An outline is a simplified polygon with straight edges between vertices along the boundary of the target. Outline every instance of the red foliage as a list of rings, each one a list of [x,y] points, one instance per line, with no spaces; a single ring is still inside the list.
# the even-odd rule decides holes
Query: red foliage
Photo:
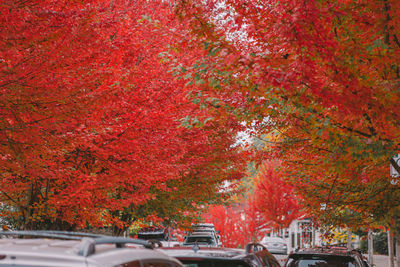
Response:
[[[211,192],[225,179],[231,180],[240,177],[242,160],[238,148],[232,146],[239,126],[231,118],[221,121],[209,120],[204,126],[200,123],[215,115],[200,108],[187,97],[190,88],[184,87],[185,81],[176,79],[167,60],[191,61],[201,56],[201,52],[187,49],[181,53],[173,45],[187,42],[188,36],[184,25],[175,21],[170,4],[160,1],[32,1],[24,2],[6,1],[0,7],[1,20],[0,41],[0,74],[2,78],[0,85],[0,142],[1,182],[0,201],[14,207],[23,220],[21,228],[40,227],[41,223],[65,223],[71,227],[112,223],[121,225],[119,219],[108,213],[143,204],[157,197],[156,191],[177,192],[179,188],[169,187],[166,182],[190,176],[205,180],[198,192]],[[202,193],[203,200],[210,196]],[[160,56],[167,53],[167,59]],[[227,131],[226,127],[237,129]]]
[[[285,179],[284,172],[279,170],[280,164],[276,161],[268,161],[263,163],[259,171],[256,182],[255,197],[256,208],[261,212],[266,219],[272,223],[274,228],[277,229],[287,228],[292,221],[300,217],[301,213],[298,197],[295,194],[294,187],[286,182]]]
[[[207,214],[204,215],[204,220],[214,224],[215,228],[220,231],[222,245],[225,247],[239,247],[244,248],[245,245],[250,242],[260,241],[270,226],[270,225],[264,218],[261,213],[257,211],[257,207],[254,205],[254,201],[250,199],[246,204],[242,203],[237,205],[227,206],[218,205],[210,207]]]
[[[211,54],[216,71],[203,74],[203,80],[210,77],[221,82],[221,88],[227,95],[224,100],[234,106],[234,114],[242,114],[243,118],[256,127],[260,136],[273,135],[279,138],[267,138],[268,156],[279,157],[288,173],[297,192],[316,215],[329,216],[327,224],[343,222],[354,225],[371,224],[371,214],[387,223],[389,217],[398,213],[398,188],[391,185],[388,160],[400,151],[399,101],[400,23],[400,1],[394,0],[376,1],[350,1],[310,0],[288,1],[273,0],[266,3],[249,0],[226,0],[223,5],[213,0],[203,2],[186,0],[179,2],[178,11],[198,35],[198,40],[208,42],[216,52]],[[321,204],[328,205],[330,213],[321,208]],[[209,18],[222,18],[217,21]]]

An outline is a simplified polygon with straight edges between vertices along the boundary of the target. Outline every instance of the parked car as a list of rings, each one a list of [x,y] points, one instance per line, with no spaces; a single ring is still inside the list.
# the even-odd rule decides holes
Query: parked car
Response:
[[[216,231],[214,224],[210,223],[198,223],[196,224],[192,224],[191,227],[194,232],[197,228],[208,228],[213,230]]]
[[[217,231],[212,223],[200,223],[198,224],[192,224],[191,229],[192,229],[191,232],[192,234],[203,233],[212,233],[215,237],[217,241],[218,245],[218,246],[222,246],[221,239],[220,234],[219,236],[219,231]]]
[[[168,255],[174,257],[183,263],[184,266],[193,267],[260,267],[264,266],[273,267],[280,267],[279,263],[272,254],[271,254],[260,244],[251,243],[246,246],[246,249],[225,248],[205,247],[197,247],[199,246],[187,247],[161,248],[162,251]]]
[[[270,252],[274,254],[287,254],[287,246],[286,242],[283,238],[277,237],[264,237],[260,243],[265,246],[268,250]]]
[[[320,247],[316,248],[308,248],[297,251],[290,254],[285,264],[285,267],[307,267],[324,266],[331,267],[329,266],[342,267],[369,267],[368,263],[362,258],[362,254],[356,250],[350,250],[344,247]]]
[[[218,241],[216,237],[213,233],[203,232],[198,232],[200,233],[194,232],[196,233],[190,233],[185,239],[183,243],[183,246],[192,246],[196,244],[199,246],[204,246],[217,247],[219,246]]]
[[[163,241],[168,240],[169,237],[167,229],[159,227],[145,227],[140,230],[137,235],[139,239],[148,240],[156,240]]]
[[[160,252],[154,249],[152,245],[147,241],[128,238],[116,237],[83,233],[59,231],[0,231],[0,266],[31,267],[51,267],[115,267],[119,266],[142,267],[158,266],[167,267],[181,267],[183,266],[179,261]]]

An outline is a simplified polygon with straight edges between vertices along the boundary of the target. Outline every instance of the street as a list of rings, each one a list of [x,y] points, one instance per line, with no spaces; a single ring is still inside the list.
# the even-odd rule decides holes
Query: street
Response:
[[[379,267],[388,267],[389,265],[388,260],[389,262],[389,257],[386,255],[374,255],[373,259],[374,263],[374,266]]]

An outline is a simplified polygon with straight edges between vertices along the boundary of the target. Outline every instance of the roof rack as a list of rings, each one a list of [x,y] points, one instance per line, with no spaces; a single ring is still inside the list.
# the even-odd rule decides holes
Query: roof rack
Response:
[[[125,247],[126,244],[133,244],[142,245],[146,248],[152,249],[154,248],[153,244],[150,243],[144,240],[135,239],[120,237],[115,237],[103,236],[105,237],[93,238],[83,238],[82,241],[81,246],[79,250],[78,255],[87,256],[89,256],[95,253],[95,247],[96,245],[105,244],[115,244],[117,248],[121,248]]]
[[[78,255],[85,256],[89,256],[95,253],[95,246],[103,244],[115,244],[117,248],[123,248],[127,244],[135,244],[144,246],[145,248],[154,249],[154,244],[144,240],[120,237],[115,237],[103,235],[87,233],[76,232],[58,231],[49,231],[39,230],[37,231],[0,231],[0,235],[13,236],[17,236],[40,237],[60,239],[75,240],[82,240],[81,245],[79,249]]]
[[[23,236],[40,237],[57,238],[61,239],[80,240],[84,237],[89,237],[93,238],[104,237],[104,235],[77,232],[59,231],[53,231],[39,230],[37,231],[0,231],[0,235],[15,236]]]

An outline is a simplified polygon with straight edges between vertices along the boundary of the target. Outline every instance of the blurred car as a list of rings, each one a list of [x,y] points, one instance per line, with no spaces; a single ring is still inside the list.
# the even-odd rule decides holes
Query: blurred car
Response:
[[[268,250],[270,252],[274,254],[287,254],[287,250],[288,251],[286,242],[283,238],[277,237],[264,237],[260,243],[265,246]]]
[[[368,263],[362,258],[362,255],[359,251],[355,250],[348,249],[344,247],[319,247],[317,248],[308,248],[297,251],[290,254],[285,264],[285,267],[308,267],[323,266],[348,267],[369,267]]]
[[[246,246],[246,249],[225,248],[205,247],[200,247],[196,246],[190,247],[185,247],[163,248],[161,250],[168,255],[177,259],[182,262],[184,266],[191,267],[261,267],[265,266],[272,267],[280,267],[279,263],[272,254],[271,254],[260,244],[251,243]]]
[[[191,227],[193,231],[194,229],[194,231],[198,228],[208,228],[213,230],[216,231],[214,224],[210,223],[199,223],[195,224],[192,224]]]
[[[154,249],[152,245],[147,241],[128,238],[116,237],[84,233],[60,231],[0,231],[0,266],[31,267],[102,267],[114,267],[118,266],[145,267],[158,266],[167,267],[184,267],[179,261],[160,252]]]
[[[216,237],[213,233],[203,232],[195,233],[197,232],[193,233],[190,233],[185,239],[183,243],[183,246],[192,246],[196,244],[199,246],[204,246],[217,247],[219,246],[218,241]]]
[[[168,232],[168,229],[161,227],[156,227],[152,226],[154,227],[147,227],[143,228],[138,232],[137,237],[140,239],[149,241],[149,242],[158,246],[162,245],[163,246],[173,246],[180,245],[180,242],[175,238]]]
[[[169,237],[167,229],[159,227],[144,227],[146,228],[142,228],[138,233],[137,236],[139,239],[148,240],[156,240],[163,241],[168,240]]]
[[[192,234],[205,233],[210,233],[214,235],[217,241],[218,245],[218,246],[222,246],[221,238],[218,231],[215,229],[214,224],[210,223],[199,223],[197,224],[192,224],[191,228],[191,232]]]

